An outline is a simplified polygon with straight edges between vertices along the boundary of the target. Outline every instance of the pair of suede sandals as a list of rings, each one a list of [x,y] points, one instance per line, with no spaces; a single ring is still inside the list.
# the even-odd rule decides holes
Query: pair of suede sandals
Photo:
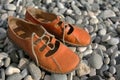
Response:
[[[52,13],[49,13],[32,7],[28,7],[26,11],[25,18],[25,20],[13,17],[12,16],[8,17],[8,37],[16,44],[20,47],[26,52],[27,52],[30,57],[36,62],[36,64],[47,71],[55,73],[59,73],[63,74],[68,73],[76,69],[76,68],[79,64],[80,60],[79,56],[76,54],[61,42],[60,41],[60,40],[71,45],[78,46],[86,46],[90,44],[91,39],[89,34],[83,29],[60,20],[60,17]]]

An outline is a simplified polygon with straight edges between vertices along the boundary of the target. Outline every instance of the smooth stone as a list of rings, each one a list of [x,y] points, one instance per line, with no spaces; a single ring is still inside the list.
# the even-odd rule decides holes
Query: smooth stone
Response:
[[[110,63],[110,59],[111,58],[108,57],[104,58],[104,62],[105,64],[109,64]]]
[[[16,67],[10,66],[6,68],[8,69],[5,70],[6,75],[12,75],[16,73],[20,73],[20,69]]]
[[[57,4],[58,8],[63,9],[66,7],[60,2],[57,2]]]
[[[21,74],[23,78],[27,76],[28,74],[28,70],[26,68],[22,70],[20,74]]]
[[[91,49],[87,49],[87,50],[83,52],[83,56],[86,56],[92,54],[93,50]]]
[[[17,74],[19,73],[8,76],[6,80],[17,80],[15,79],[19,80],[22,80],[22,78],[21,74]]]
[[[44,80],[50,80],[50,75],[45,75]]]
[[[82,14],[79,8],[73,3],[71,3],[71,6],[75,13],[75,14],[80,15]]]
[[[107,54],[110,55],[114,54],[114,52],[118,51],[118,46],[116,45],[114,45],[112,46],[107,49]]]
[[[108,34],[107,34],[102,37],[102,41],[105,42],[111,39],[111,36]]]
[[[28,62],[29,63],[28,59],[24,58],[21,58],[18,65],[18,68],[23,69],[27,66],[28,66]]]
[[[115,12],[109,9],[104,11],[103,11],[101,15],[104,19],[111,17],[115,17],[116,16]]]
[[[95,17],[96,18],[92,18],[91,17],[90,22],[92,25],[100,23],[99,22],[99,20]]]
[[[108,70],[109,69],[109,65],[106,64],[102,66],[100,70],[103,71],[103,72]]]
[[[115,52],[111,55],[111,59],[114,59],[119,56],[120,52],[120,51],[113,51]]]
[[[104,80],[100,77],[102,76],[97,75],[95,76],[87,77],[89,78],[85,80]]]
[[[97,43],[93,43],[91,44],[92,48],[93,49],[97,49],[98,48],[98,44]]]
[[[16,16],[16,13],[13,11],[8,11],[8,16]]]
[[[4,66],[7,67],[10,65],[11,61],[10,57],[7,57],[4,62]]]
[[[94,40],[96,44],[97,43],[100,43],[101,41],[101,37],[100,36],[96,36]]]
[[[82,62],[79,64],[79,66],[77,70],[77,75],[80,76],[86,75],[90,73],[90,67],[86,64]]]
[[[119,38],[114,38],[112,37],[111,39],[106,42],[111,45],[115,45],[119,43],[119,41],[120,43]]]
[[[108,80],[116,80],[116,78],[115,77],[112,77],[108,78]]]
[[[71,15],[73,12],[73,10],[69,9],[67,9],[66,12],[67,15]]]
[[[86,27],[90,34],[91,33],[94,31],[94,30],[93,26],[88,26]]]
[[[0,52],[0,60],[2,60],[8,57],[8,54],[4,52]]]
[[[96,38],[97,34],[96,33],[92,33],[91,36],[91,41],[92,41]]]
[[[13,50],[14,50],[11,46],[10,49],[12,48],[12,51],[11,51],[9,55],[11,59],[11,62],[16,63],[20,62],[19,61],[19,59],[17,53],[14,51]]]
[[[118,24],[117,27],[117,29],[116,29],[119,34],[120,34],[120,24]]]
[[[116,72],[116,68],[114,66],[110,66],[109,71],[113,74],[117,73]]]
[[[47,72],[43,71],[41,73],[41,79],[44,79],[46,73]]]
[[[34,80],[31,75],[27,75],[24,79],[25,80]]]
[[[12,11],[16,10],[16,6],[13,4],[5,4],[4,6],[6,10],[12,10]]]
[[[46,4],[48,4],[52,3],[52,0],[46,0]]]
[[[67,75],[63,74],[52,74],[50,78],[50,80],[67,80]]]
[[[79,47],[76,49],[80,52],[84,52],[87,48],[88,47]]]
[[[4,64],[3,60],[0,60],[0,67],[4,66]]]
[[[77,76],[73,76],[73,80],[79,80],[81,79]]]
[[[103,63],[102,56],[101,56],[98,54],[97,53],[93,53],[88,60],[88,61],[91,66],[92,67],[96,69],[100,69],[102,67]]]
[[[15,0],[5,0],[5,3],[8,4],[14,1]]]
[[[116,60],[115,59],[111,59],[110,64],[112,66],[116,65]]]
[[[116,70],[116,76],[118,80],[120,79],[120,64],[119,64],[115,66]]]
[[[76,47],[69,47],[74,53],[76,51]]]
[[[69,23],[72,24],[76,23],[74,22],[76,21],[69,16],[66,16],[65,20]]]
[[[101,36],[105,36],[107,32],[106,29],[102,29],[97,33]]]
[[[16,11],[17,13],[21,13],[21,12],[23,8],[23,6],[18,6],[17,8],[16,6]]]
[[[1,15],[1,19],[4,20],[6,20],[8,16],[8,15],[9,14],[5,13]]]
[[[78,25],[82,24],[82,19],[78,19],[76,22],[76,25],[80,26]]]
[[[1,68],[0,71],[0,80],[5,80],[5,73],[4,69]]]
[[[41,77],[41,71],[38,66],[36,66],[32,61],[28,66],[29,71],[34,80],[39,80]]]
[[[106,71],[103,72],[105,77],[109,78],[113,76],[110,72]]]
[[[81,76],[80,80],[87,80],[89,78],[86,76]]]
[[[91,10],[95,12],[97,12],[98,11],[100,7],[99,8],[99,4],[95,3],[91,4]]]
[[[90,70],[89,76],[95,76],[96,74],[96,69],[92,68]]]

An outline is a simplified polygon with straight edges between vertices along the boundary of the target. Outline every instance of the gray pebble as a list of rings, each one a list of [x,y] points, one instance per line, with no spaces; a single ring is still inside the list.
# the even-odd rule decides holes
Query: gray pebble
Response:
[[[5,0],[5,3],[8,4],[14,1],[15,0]]]
[[[88,48],[86,47],[77,47],[77,49],[79,52],[83,52]]]
[[[92,41],[91,39],[92,42],[96,37],[98,35],[96,33],[92,33],[91,36]]]
[[[105,36],[107,31],[105,30],[107,29],[102,29],[97,33],[101,36]]]
[[[21,73],[21,74],[23,78],[28,75],[28,72],[26,68],[22,70]]]
[[[112,77],[113,76],[110,72],[106,71],[104,71],[104,76],[107,77]]]
[[[98,48],[98,44],[96,43],[92,43],[91,46],[92,44],[92,49],[97,49]]]
[[[16,13],[13,11],[8,11],[8,16],[16,16]]]
[[[109,71],[113,74],[117,73],[116,72],[116,68],[114,66],[110,66]]]
[[[8,16],[8,15],[9,14],[5,13],[1,15],[1,19],[4,20],[6,20]]]
[[[50,80],[67,80],[67,75],[63,74],[52,74]]]
[[[14,74],[9,76],[8,76],[6,80],[17,80],[15,79],[19,80],[22,80],[22,78],[21,74]]]
[[[116,78],[115,77],[112,77],[108,78],[108,80],[116,80]]]
[[[0,80],[5,80],[5,73],[4,69],[1,68],[0,71]]]
[[[88,60],[88,61],[91,66],[92,67],[96,69],[100,69],[102,67],[103,63],[102,57],[98,54],[97,53],[93,53],[89,59]]]
[[[116,65],[116,60],[115,59],[111,59],[110,64],[112,66]]]
[[[90,34],[91,33],[94,31],[94,30],[93,26],[88,26],[86,27]]]
[[[32,61],[28,66],[29,71],[32,76],[34,80],[39,80],[41,77],[41,69],[40,71],[39,67],[37,67]]]
[[[119,56],[120,52],[120,51],[113,51],[115,52],[111,55],[111,59],[114,59]]]
[[[11,61],[10,57],[8,57],[5,59],[4,66],[7,67],[10,65]]]
[[[73,80],[80,80],[80,78],[76,76],[73,76]]]
[[[95,3],[91,4],[91,10],[95,12],[97,12],[98,11],[100,7],[99,8],[99,4]]]
[[[44,80],[50,80],[50,75],[45,75]]]
[[[46,2],[46,4],[48,4],[52,3],[52,0],[45,0]]]
[[[81,15],[81,12],[79,8],[73,3],[72,2],[71,6],[75,13],[76,14]]]
[[[111,39],[111,36],[108,34],[107,34],[102,37],[102,41],[105,42]]]
[[[96,74],[96,69],[92,68],[90,70],[89,76],[95,76]]]
[[[16,10],[16,6],[13,4],[5,4],[4,6],[6,10],[12,10],[12,11]]]
[[[72,24],[76,23],[74,22],[76,21],[69,16],[66,16],[65,20],[69,23]]]
[[[25,80],[34,80],[31,75],[27,75],[24,79]]]
[[[103,71],[103,72],[108,70],[109,69],[109,65],[106,64],[102,66],[100,70]]]
[[[24,58],[21,58],[18,65],[18,68],[23,69],[27,66],[29,62],[28,59]]]
[[[57,2],[57,4],[58,8],[62,9],[65,8],[63,4],[61,2]]]
[[[67,15],[71,15],[73,12],[73,10],[69,9],[67,9],[66,12]]]
[[[102,12],[101,16],[104,18],[115,17],[116,16],[115,12],[109,9],[107,10],[106,10],[103,12]]]
[[[4,52],[0,52],[0,60],[4,59],[8,57],[8,54]]]
[[[108,57],[104,58],[104,62],[105,64],[109,64],[110,63],[110,59],[111,58]]]
[[[86,56],[92,54],[93,50],[91,49],[87,49],[87,50],[83,52],[83,56]]]
[[[119,43],[119,38],[114,38],[112,37],[111,39],[106,42],[111,45],[115,45]]]
[[[100,43],[101,41],[101,37],[100,36],[96,36],[94,40],[96,44],[97,43]]]
[[[95,24],[99,23],[99,20],[95,17],[93,18],[92,19],[91,17],[90,22],[92,25]]]
[[[100,77],[102,76],[97,75],[96,76],[92,76],[85,80],[104,80]]]

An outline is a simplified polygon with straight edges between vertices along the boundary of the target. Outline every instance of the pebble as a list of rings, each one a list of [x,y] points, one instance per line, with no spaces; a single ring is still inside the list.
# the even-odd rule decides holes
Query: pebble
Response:
[[[69,16],[66,16],[65,20],[69,23],[72,24],[76,23],[74,22],[76,21]]]
[[[116,60],[115,59],[111,59],[110,64],[112,66],[116,65]]]
[[[6,30],[4,28],[0,28],[0,40],[4,39],[6,36]]]
[[[71,6],[75,13],[76,14],[81,15],[81,12],[79,8],[73,3],[72,2]]]
[[[36,66],[32,61],[28,66],[29,71],[34,80],[39,80],[41,77],[41,71],[38,66]]]
[[[52,3],[52,0],[46,0],[46,4],[48,4]]]
[[[110,63],[110,59],[111,58],[108,57],[104,58],[104,62],[105,64],[109,64]]]
[[[105,36],[107,32],[106,29],[102,28],[104,29],[102,29],[97,33],[101,36]]]
[[[3,21],[7,19],[8,15],[9,14],[5,13],[1,15],[1,18]]]
[[[114,59],[119,56],[120,52],[120,51],[113,51],[115,52],[111,55],[111,59]]]
[[[0,71],[0,80],[5,80],[5,73],[4,69],[1,68]]]
[[[8,57],[8,54],[4,52],[0,52],[0,60],[2,60]]]
[[[90,67],[84,63],[82,61],[79,66],[77,71],[77,75],[80,76],[86,75],[90,73]]]
[[[21,74],[23,78],[27,76],[28,74],[28,70],[26,68],[22,70],[21,73]]]
[[[6,10],[11,10],[12,11],[16,10],[16,6],[13,4],[5,4],[4,6]]]
[[[95,17],[96,18],[92,18],[91,17],[90,22],[92,25],[100,23],[99,22],[99,20]]]
[[[108,34],[107,34],[102,37],[102,41],[105,42],[111,39],[111,36]]]
[[[96,74],[96,69],[92,68],[90,70],[89,76],[95,76]]]
[[[95,30],[94,29],[93,26],[89,26],[87,27],[86,27],[90,34],[91,33]]]
[[[115,77],[111,77],[107,80],[116,80],[116,78]]]
[[[79,47],[76,49],[80,52],[84,52],[87,48],[88,47]]]
[[[111,11],[113,10],[107,9],[109,10],[104,10],[106,11],[102,12],[101,16],[105,19],[111,17],[115,17],[116,16],[115,12]]]
[[[18,65],[18,68],[23,69],[27,66],[29,62],[28,59],[24,58],[21,58]]]
[[[113,74],[117,73],[116,72],[116,68],[114,66],[110,66],[109,71]]]
[[[73,80],[80,80],[79,77],[75,76],[73,76]]]
[[[101,69],[99,70],[103,71],[107,71],[109,69],[109,65],[105,64],[101,67]]]
[[[67,15],[71,15],[73,12],[73,10],[69,9],[67,9],[66,12]]]
[[[112,37],[111,39],[106,42],[111,45],[115,45],[119,43],[119,38],[114,38]]]
[[[92,67],[96,69],[100,69],[102,67],[103,63],[102,57],[98,54],[97,53],[93,53],[89,59],[88,60],[88,61],[91,66]]]
[[[24,79],[25,80],[34,80],[31,75],[27,75]]]
[[[20,69],[16,67],[10,66],[6,68],[8,69],[5,70],[6,75],[12,75],[16,73],[20,73]]]
[[[19,80],[22,80],[22,78],[21,74],[17,74],[19,73],[8,76],[6,80],[17,80],[15,79]]]
[[[63,74],[52,74],[50,78],[50,80],[67,80],[67,75]]]
[[[106,71],[104,71],[104,76],[108,78],[109,78],[113,76],[110,72]]]
[[[86,56],[92,54],[93,50],[91,49],[87,49],[87,50],[83,52],[83,56]]]
[[[85,80],[104,80],[100,77],[102,76],[96,75],[94,76],[92,76]]]
[[[63,4],[61,2],[57,2],[57,4],[58,8],[63,9],[65,8]]]
[[[93,43],[91,44],[92,48],[93,49],[97,49],[98,48],[98,44],[97,43]]]
[[[72,72],[68,74],[67,80],[73,80],[73,77],[74,73]]]
[[[50,75],[45,75],[44,80],[50,80]]]
[[[11,62],[11,58],[9,57],[7,57],[4,62],[4,66],[7,67],[9,66]]]

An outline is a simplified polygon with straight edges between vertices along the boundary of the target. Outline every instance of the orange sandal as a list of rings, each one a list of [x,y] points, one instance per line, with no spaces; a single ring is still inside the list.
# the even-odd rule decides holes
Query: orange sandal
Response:
[[[47,31],[41,26],[28,22],[24,20],[12,17],[9,17],[8,20],[8,36],[11,40],[25,51],[26,51],[31,58],[35,61],[36,61],[37,65],[38,65],[42,68],[50,72],[57,73],[68,73],[72,71],[73,70],[75,70],[78,65],[80,61],[80,60],[77,54],[74,53],[68,48],[59,41],[54,38],[51,34],[47,33]]]
[[[56,15],[52,13],[48,13],[43,11],[42,10],[30,7],[28,8],[27,9],[25,16],[25,20],[38,24],[42,25],[47,31],[56,36],[56,38],[57,38],[66,42],[67,43],[72,44],[70,45],[81,46],[86,46],[90,44],[91,40],[91,38],[89,34],[85,30],[74,25],[72,25],[68,23],[61,21],[59,17]]]

